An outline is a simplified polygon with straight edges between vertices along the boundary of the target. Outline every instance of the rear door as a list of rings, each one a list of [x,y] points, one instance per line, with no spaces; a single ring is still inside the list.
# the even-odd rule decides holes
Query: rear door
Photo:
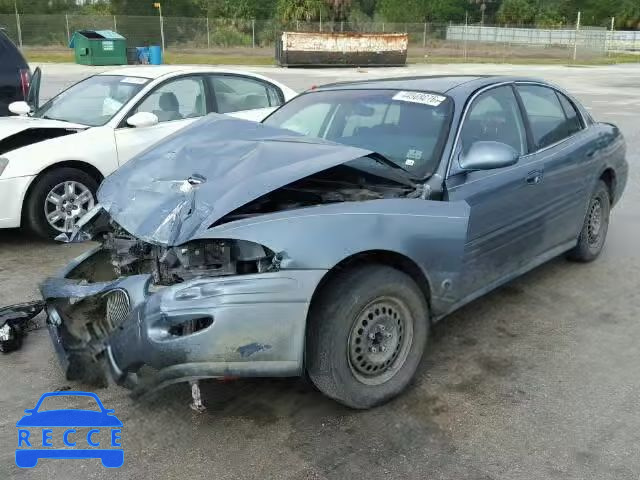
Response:
[[[517,84],[517,90],[521,99],[530,128],[533,146],[532,160],[544,165],[544,180],[540,186],[543,194],[540,200],[545,226],[543,238],[539,244],[537,253],[541,254],[576,239],[583,222],[587,196],[586,188],[591,177],[589,173],[593,167],[593,152],[589,152],[590,140],[584,129],[584,125],[580,116],[572,102],[563,94],[548,86],[537,84],[523,84]]]
[[[542,196],[543,165],[529,155],[526,128],[520,107],[512,85],[503,85],[484,91],[474,99],[463,121],[453,161],[446,183],[447,194],[450,201],[466,200],[470,207],[470,216],[468,234],[464,257],[463,289],[465,296],[488,289],[531,262],[535,254],[535,245],[540,241],[543,231],[538,205]],[[509,145],[522,155],[516,164],[508,167],[479,171],[461,171],[456,160],[465,154],[476,141],[496,141]]]
[[[188,75],[168,80],[156,86],[129,112],[115,132],[119,163],[123,164],[137,154],[160,140],[190,124],[207,113],[207,95],[206,80],[203,75]],[[155,114],[160,122],[154,126],[135,128],[131,127],[126,123],[126,119],[139,112],[149,112]]]

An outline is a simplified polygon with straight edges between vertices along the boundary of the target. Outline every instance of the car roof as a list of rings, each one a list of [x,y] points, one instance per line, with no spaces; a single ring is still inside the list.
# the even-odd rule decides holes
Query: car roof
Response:
[[[100,73],[99,75],[116,75],[138,77],[154,79],[169,75],[183,73],[231,73],[249,75],[261,78],[261,76],[250,72],[228,69],[206,66],[163,65],[153,66],[133,66],[109,70]]]
[[[449,76],[441,75],[435,76],[423,76],[401,77],[336,83],[324,85],[315,89],[319,91],[326,90],[349,90],[347,89],[399,90],[424,91],[445,94],[460,87],[473,90],[492,84],[513,81],[530,81],[541,82],[540,80],[521,77],[466,75]]]

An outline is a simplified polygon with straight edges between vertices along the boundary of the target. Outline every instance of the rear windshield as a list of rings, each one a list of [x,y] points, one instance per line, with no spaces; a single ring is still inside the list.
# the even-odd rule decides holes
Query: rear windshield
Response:
[[[436,93],[387,90],[337,90],[312,92],[296,97],[264,120],[265,124],[291,130],[308,136],[317,137],[352,146],[360,147],[381,154],[417,177],[428,177],[437,168],[449,128],[453,103],[450,98]]]
[[[0,29],[0,61],[0,70],[5,70],[9,69],[13,70],[16,68],[26,68],[27,64],[22,55],[17,47],[2,29]]]

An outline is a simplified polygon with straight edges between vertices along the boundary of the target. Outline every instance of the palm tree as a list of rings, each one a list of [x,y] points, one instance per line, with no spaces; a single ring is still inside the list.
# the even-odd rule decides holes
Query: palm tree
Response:
[[[328,18],[333,21],[346,19],[353,0],[278,0],[278,15],[280,19],[286,22],[291,21],[315,21],[321,18]]]
[[[324,12],[326,16],[327,5],[325,0],[278,0],[278,15],[282,21],[288,22],[293,21],[310,21],[319,19]]]

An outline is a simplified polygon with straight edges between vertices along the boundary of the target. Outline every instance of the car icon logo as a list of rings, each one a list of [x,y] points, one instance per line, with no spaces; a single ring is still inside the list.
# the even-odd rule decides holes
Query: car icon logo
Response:
[[[33,409],[24,410],[26,414],[15,424],[18,429],[18,446],[15,452],[15,464],[21,468],[31,468],[36,466],[39,459],[100,459],[104,467],[111,468],[121,467],[124,461],[124,453],[121,443],[122,422],[114,415],[114,410],[105,408],[96,393],[76,391],[66,391],[64,392],[51,392],[43,394]],[[68,408],[45,410],[41,408],[43,402],[50,397],[89,397],[94,400],[99,410]]]

